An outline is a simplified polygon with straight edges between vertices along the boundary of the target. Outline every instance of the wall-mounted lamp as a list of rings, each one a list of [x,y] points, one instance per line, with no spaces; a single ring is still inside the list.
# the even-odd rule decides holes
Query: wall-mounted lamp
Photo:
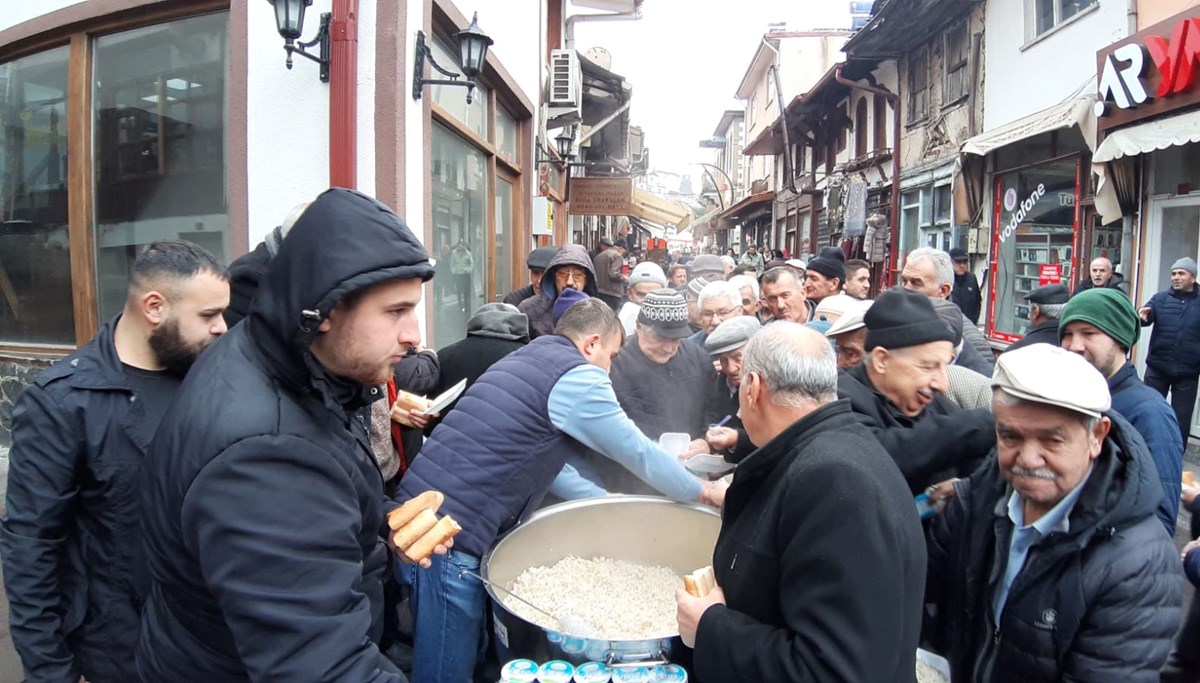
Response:
[[[574,156],[572,153],[572,149],[574,142],[574,128],[569,126],[563,128],[559,134],[554,138],[555,150],[559,158],[543,157],[536,160],[538,164],[548,163],[563,166],[569,165]]]
[[[297,43],[302,34],[305,10],[313,0],[268,0],[274,7],[277,29],[285,41],[284,49],[287,53],[286,66],[290,71],[293,65],[293,54],[299,54],[319,64],[319,77],[322,82],[329,82],[330,48],[329,26],[331,14],[322,13],[320,28],[315,38],[311,41]],[[317,56],[304,49],[318,45],[319,49]]]
[[[475,12],[470,27],[453,35],[459,47],[462,74],[457,74],[441,67],[434,58],[422,31],[417,31],[417,43],[414,64],[412,96],[414,100],[421,99],[424,84],[467,86],[466,104],[471,104],[476,79],[483,69],[488,49],[495,42],[481,30],[477,21],[477,14]],[[424,65],[426,58],[435,70],[448,77],[448,79],[424,79]],[[467,80],[459,80],[460,76]]]

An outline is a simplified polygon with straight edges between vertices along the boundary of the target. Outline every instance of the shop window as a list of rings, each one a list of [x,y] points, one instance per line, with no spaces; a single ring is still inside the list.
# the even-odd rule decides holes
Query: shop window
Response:
[[[1025,0],[1025,10],[1026,40],[1030,41],[1046,33],[1077,15],[1090,8],[1098,5],[1098,0]]]
[[[988,331],[990,336],[1001,341],[1016,341],[1029,330],[1029,309],[1023,297],[1043,281],[1057,281],[1070,284],[1075,276],[1072,268],[1077,218],[1078,174],[1077,159],[1070,158],[998,175],[995,179],[996,208],[992,255],[992,302]]]
[[[879,152],[890,148],[887,131],[888,129],[888,104],[885,97],[878,95],[873,95],[873,104],[874,114],[873,118],[874,128],[874,143],[875,151]]]
[[[944,33],[945,53],[945,73],[943,91],[943,106],[951,105],[966,97],[968,90],[968,52],[969,36],[967,25],[964,21],[953,26]]]
[[[921,48],[913,53],[908,60],[908,81],[909,89],[908,112],[908,120],[910,124],[923,121],[928,117],[929,107],[929,54],[927,48]]]
[[[433,248],[442,275],[434,279],[434,297],[435,347],[439,348],[465,337],[467,320],[484,301],[488,290],[488,267],[491,235],[486,232],[488,223],[488,184],[486,156],[444,126],[434,124],[432,132],[432,216]]]
[[[496,137],[495,141],[500,157],[512,164],[517,162],[517,145],[518,129],[516,120],[502,107],[497,107],[496,116]]]
[[[901,196],[901,231],[899,241],[902,257],[919,246],[920,228],[926,218],[922,214],[922,190],[903,192]]]
[[[494,261],[495,265],[493,277],[497,283],[509,283],[513,280],[512,265],[514,255],[511,250],[516,241],[516,235],[514,227],[514,197],[517,196],[516,187],[518,180],[513,177],[497,177],[496,182],[496,191],[494,205],[494,242],[495,246]]]
[[[70,345],[75,343],[67,204],[67,96],[69,47],[61,47],[0,65],[0,143],[0,331],[0,343]]]
[[[867,114],[867,101],[866,97],[862,97],[857,101],[854,121],[855,131],[855,158],[861,158],[867,155],[868,148],[868,135],[869,137]]]
[[[155,240],[181,239],[196,243],[227,263],[229,256],[225,166],[225,71],[226,13],[200,16],[101,37],[95,39],[93,87],[96,162],[95,231],[97,295],[101,321],[114,316],[123,308],[131,266],[143,246]]]
[[[0,292],[0,344],[67,348],[91,338],[98,324],[112,317],[123,307],[131,267],[142,247],[153,240],[182,239],[195,242],[226,262],[230,255],[225,148],[227,11],[183,18],[150,26],[99,35],[74,34],[71,44],[0,64]],[[91,108],[67,100],[67,72],[79,68],[91,90]],[[91,143],[68,153],[67,128],[82,132],[73,139]]]

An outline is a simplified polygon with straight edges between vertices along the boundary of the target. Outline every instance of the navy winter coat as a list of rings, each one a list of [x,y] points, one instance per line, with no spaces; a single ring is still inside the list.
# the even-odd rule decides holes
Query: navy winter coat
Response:
[[[1013,581],[998,629],[993,616],[994,594],[1005,569],[1013,527],[1006,510],[1011,489],[1001,474],[994,454],[976,474],[955,483],[955,495],[928,529],[928,578],[925,602],[932,606],[923,634],[927,646],[949,659],[953,680],[981,683],[1058,683],[1066,680],[1093,683],[1156,683],[1180,621],[1183,576],[1178,552],[1154,515],[1160,495],[1156,473],[1143,444],[1127,421],[1109,412],[1113,427],[1069,519],[1069,530],[1054,533],[1031,548],[1023,568]]]
[[[382,204],[352,191],[335,188],[320,195],[298,220],[261,283],[248,318],[213,345],[190,371],[147,456],[142,484],[143,519],[151,584],[138,645],[137,672],[144,682],[334,681],[384,683],[405,680],[376,647],[383,630],[383,584],[393,557],[381,539],[387,507],[382,481],[358,410],[381,391],[341,380],[325,371],[308,350],[322,321],[347,294],[388,280],[433,276],[427,253],[400,219]]]
[[[1170,289],[1155,294],[1145,305],[1151,308],[1149,318],[1142,326],[1154,324],[1146,361],[1148,366],[1171,377],[1183,377],[1200,375],[1200,303],[1198,299],[1200,288],[1193,286],[1192,292],[1181,292]]]
[[[1112,403],[1112,409],[1126,419],[1135,429],[1135,434],[1129,438],[1140,438],[1144,441],[1155,467],[1163,492],[1163,497],[1158,503],[1156,513],[1170,536],[1174,535],[1181,491],[1183,445],[1180,439],[1177,419],[1170,405],[1158,392],[1144,384],[1138,377],[1134,366],[1126,362],[1123,368],[1108,380]]]
[[[112,339],[116,319],[103,326],[91,342],[42,373],[22,394],[13,411],[13,443],[9,455],[7,510],[0,527],[0,555],[3,559],[5,589],[9,598],[11,637],[29,681],[75,683],[81,675],[98,682],[134,680],[133,659],[141,605],[134,592],[139,474],[157,424],[151,424],[125,377]]]

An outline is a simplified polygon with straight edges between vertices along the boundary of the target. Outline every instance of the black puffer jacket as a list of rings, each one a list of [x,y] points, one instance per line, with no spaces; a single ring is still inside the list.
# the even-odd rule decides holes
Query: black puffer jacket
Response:
[[[125,376],[112,338],[117,319],[103,326],[92,341],[44,372],[22,394],[13,411],[13,442],[9,456],[7,511],[0,525],[0,555],[3,559],[4,583],[9,598],[11,635],[28,681],[74,683],[83,675],[94,681],[128,681],[134,676],[132,663],[140,610],[134,587],[136,537],[138,522],[138,476],[158,422],[151,421]]]
[[[379,682],[404,680],[376,648],[383,628],[383,585],[392,557],[380,538],[386,511],[382,478],[356,410],[379,392],[326,374],[308,349],[334,304],[353,292],[386,280],[432,277],[428,255],[401,220],[380,203],[353,191],[337,189],[322,194],[299,219],[260,285],[250,316],[215,344],[191,370],[147,457],[142,485],[144,527],[151,585],[139,639],[137,668],[142,681],[316,681]]]
[[[1191,292],[1180,292],[1172,288],[1156,294],[1145,304],[1151,309],[1148,321],[1143,325],[1154,325],[1146,361],[1147,365],[1168,376],[1194,376],[1200,373],[1200,288],[1194,286]]]
[[[1032,548],[1009,593],[999,628],[994,627],[993,607],[995,591],[1003,576],[1013,529],[1006,507],[1011,488],[1002,477],[995,456],[971,478],[955,483],[956,494],[928,531],[929,568],[926,602],[935,607],[923,633],[930,647],[950,659],[953,680],[995,683],[1023,682],[1152,683],[1166,659],[1180,621],[1183,577],[1179,555],[1154,514],[1161,492],[1153,462],[1140,438],[1126,420],[1110,412],[1113,427],[1069,519],[1069,531],[1054,533]]]
[[[884,395],[876,390],[863,363],[839,372],[838,397],[850,399],[852,409],[873,432],[895,461],[914,494],[950,476],[966,476],[974,470],[995,444],[994,422],[989,410],[962,410],[945,396],[937,395],[921,414],[914,418],[906,416]]]
[[[556,272],[561,266],[571,265],[584,269],[588,275],[583,291],[590,296],[597,296],[596,279],[592,262],[585,248],[579,245],[567,245],[560,249],[548,266],[541,282],[541,294],[533,296],[521,302],[517,308],[528,317],[530,339],[553,333],[554,326],[553,311],[554,302],[558,295],[555,277]]]

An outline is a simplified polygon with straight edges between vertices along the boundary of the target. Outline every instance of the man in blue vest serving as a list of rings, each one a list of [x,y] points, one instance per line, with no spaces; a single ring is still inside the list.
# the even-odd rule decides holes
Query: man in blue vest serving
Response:
[[[664,494],[679,500],[721,505],[726,484],[698,481],[676,460],[643,435],[621,409],[607,374],[625,338],[616,314],[602,301],[591,297],[571,306],[558,322],[553,335],[542,336],[493,365],[463,396],[455,410],[437,427],[402,480],[397,498],[402,503],[430,489],[446,495],[440,511],[453,517],[463,527],[448,554],[434,557],[428,571],[406,565],[406,579],[412,587],[415,618],[415,657],[411,679],[416,683],[471,681],[481,644],[486,610],[484,585],[462,571],[479,571],[480,560],[498,536],[511,529],[536,508],[552,486],[564,497],[604,494],[597,486],[562,486],[564,478],[580,481],[567,464],[590,449],[610,457]]]

